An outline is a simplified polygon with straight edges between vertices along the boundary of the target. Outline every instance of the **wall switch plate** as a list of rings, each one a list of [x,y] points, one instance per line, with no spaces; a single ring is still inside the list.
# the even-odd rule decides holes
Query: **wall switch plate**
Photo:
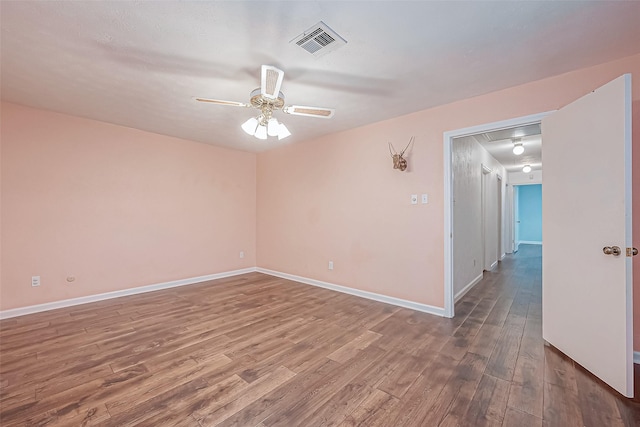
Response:
[[[328,264],[328,268],[329,270],[333,270],[334,268],[334,266],[333,261],[329,261]]]
[[[244,251],[240,251],[239,254],[239,258],[242,259],[243,259],[245,255]]]
[[[418,195],[416,194],[412,194],[411,197],[411,204],[414,205],[418,203]]]
[[[428,202],[428,194],[422,194],[421,199],[421,203],[423,204],[427,204]]]
[[[32,276],[32,279],[31,286],[34,287],[40,286],[41,283],[40,276]]]

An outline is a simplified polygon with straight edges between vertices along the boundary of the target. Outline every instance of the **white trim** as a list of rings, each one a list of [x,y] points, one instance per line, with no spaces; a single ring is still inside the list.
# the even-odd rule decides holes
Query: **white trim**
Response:
[[[184,279],[138,287],[93,295],[69,299],[47,303],[12,309],[0,311],[0,319],[5,319],[30,314],[67,307],[95,302],[110,299],[160,290],[170,288],[188,285],[254,272],[256,271],[256,267],[251,267],[243,269],[224,272]]]
[[[518,242],[518,245],[523,244],[540,245],[542,245],[542,241],[526,241],[522,240]]]
[[[503,261],[506,257],[506,255],[508,254],[504,253],[500,256],[499,261]]]
[[[634,364],[640,364],[640,352],[638,351],[634,351],[633,354],[633,360]]]
[[[489,270],[493,270],[498,264],[498,260],[497,260],[493,262],[490,266]]]
[[[454,309],[455,303],[453,287],[453,222],[452,167],[451,169],[452,155],[451,150],[453,137],[446,132],[444,134],[444,224],[444,305],[445,317],[454,318]]]
[[[461,290],[455,295],[455,302],[457,302],[472,289],[475,285],[481,281],[483,277],[483,273],[480,274],[480,275],[475,278]]]
[[[303,277],[271,270],[258,267],[255,271],[265,274],[290,280],[331,290],[356,296],[411,309],[418,311],[441,316],[446,316],[443,308],[420,303],[370,292],[308,278]]]
[[[452,173],[451,162],[451,151],[453,138],[465,136],[523,125],[537,123],[544,117],[553,112],[551,111],[521,117],[444,132],[443,134],[444,150],[444,252],[445,259],[444,266],[444,312],[446,317],[453,317],[455,304],[453,290],[453,249],[452,245],[453,221]]]
[[[633,124],[632,111],[632,75],[628,73],[624,75],[625,90],[624,91],[625,115],[624,126],[625,152],[624,165],[625,179],[625,226],[626,232],[625,238],[626,248],[633,247],[633,221],[632,212],[633,188],[632,173],[633,168],[632,159],[632,128]],[[634,324],[633,319],[634,314],[633,297],[633,262],[631,257],[626,257],[625,262],[626,284],[625,289],[626,305],[625,303],[626,319],[627,371],[627,391],[626,396],[630,397],[634,397],[634,368],[632,363],[629,363],[629,359],[633,356],[635,362],[635,353],[633,353],[634,338],[633,333],[633,328]]]

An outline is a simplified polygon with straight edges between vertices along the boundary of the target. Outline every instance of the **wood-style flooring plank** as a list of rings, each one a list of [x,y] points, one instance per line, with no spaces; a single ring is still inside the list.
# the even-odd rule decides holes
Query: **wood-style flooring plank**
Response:
[[[499,337],[496,345],[487,365],[487,374],[507,381],[511,381],[513,377],[518,356],[522,334],[522,328],[517,326],[505,325]]]
[[[431,406],[422,421],[423,425],[439,425],[446,417],[454,417],[458,419],[464,416],[479,384],[483,376],[483,372],[487,364],[487,359],[472,353],[467,353],[463,359],[455,368],[453,374],[436,400]]]
[[[530,414],[513,409],[508,407],[506,411],[502,426],[507,427],[513,426],[528,427],[543,427],[543,420]]]
[[[389,411],[392,407],[398,403],[398,399],[376,388],[357,406],[339,425],[339,427],[363,427],[375,425],[376,420],[383,418]]]
[[[445,355],[438,355],[425,369],[408,389],[403,398],[380,418],[376,418],[371,425],[380,427],[392,425],[421,425],[422,421],[436,403],[442,391],[449,380],[453,377],[456,368],[459,362],[452,358]]]
[[[576,390],[570,390],[553,383],[545,382],[544,387],[544,409],[543,420],[545,425],[552,426],[581,427],[585,426]]]
[[[526,335],[523,336],[510,390],[508,405],[520,411],[526,412],[539,418],[543,417],[543,394],[544,372],[544,345],[542,339]]]
[[[382,336],[376,332],[367,331],[336,350],[327,356],[330,359],[342,363],[354,357],[363,349],[367,347]]]
[[[585,425],[596,426],[624,427],[624,422],[616,404],[615,391],[611,390],[597,379],[580,367],[575,368],[576,381],[578,390],[578,398]]]
[[[388,354],[378,363],[373,363],[361,371],[346,384],[333,393],[322,405],[303,419],[299,420],[300,425],[338,425],[376,390],[376,386],[393,368],[393,356]]]
[[[399,353],[391,372],[377,385],[377,389],[397,398],[402,398],[410,387],[425,370],[436,354],[432,354],[430,358],[418,357],[411,354]]]
[[[358,356],[350,359],[341,365],[341,369],[336,370],[315,383],[312,387],[300,395],[285,411],[271,416],[262,422],[268,426],[289,426],[293,425],[306,416],[312,414],[334,395],[350,382],[359,373],[384,355],[384,351],[377,347],[369,346],[362,350]]]
[[[509,393],[509,382],[484,374],[472,398],[467,411],[463,417],[457,417],[453,411],[445,417],[445,421],[449,418],[451,419],[450,423],[452,425],[451,421],[455,421],[455,424],[469,426],[488,426],[503,425],[507,403],[507,397]]]
[[[240,426],[255,425],[267,419],[271,416],[286,411],[292,402],[296,402],[302,394],[311,388],[315,384],[336,370],[340,369],[341,364],[325,358],[321,358],[314,363],[306,372],[299,373],[289,381],[246,406],[232,416],[226,419],[219,424],[222,426]]]
[[[207,411],[200,409],[200,418],[197,411],[191,414],[203,426],[217,425],[235,414],[250,404],[264,396],[266,394],[293,378],[296,374],[285,367],[280,366],[270,374],[262,377],[248,386],[246,391],[241,394],[238,398],[214,409],[212,407]]]

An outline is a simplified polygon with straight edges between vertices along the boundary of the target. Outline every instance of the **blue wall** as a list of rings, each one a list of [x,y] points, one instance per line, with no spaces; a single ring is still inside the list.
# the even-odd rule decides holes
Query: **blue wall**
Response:
[[[519,241],[542,242],[542,185],[538,184],[535,185],[523,185],[518,187],[518,204],[520,225],[519,232]]]

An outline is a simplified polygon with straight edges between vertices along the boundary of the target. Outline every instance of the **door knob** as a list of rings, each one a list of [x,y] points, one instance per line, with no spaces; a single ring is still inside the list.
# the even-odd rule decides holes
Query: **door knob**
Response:
[[[629,257],[635,256],[638,255],[638,249],[634,247],[632,248],[626,248],[626,256]]]
[[[607,255],[619,256],[620,255],[622,251],[621,251],[620,247],[616,246],[605,246],[603,249],[603,253]]]

